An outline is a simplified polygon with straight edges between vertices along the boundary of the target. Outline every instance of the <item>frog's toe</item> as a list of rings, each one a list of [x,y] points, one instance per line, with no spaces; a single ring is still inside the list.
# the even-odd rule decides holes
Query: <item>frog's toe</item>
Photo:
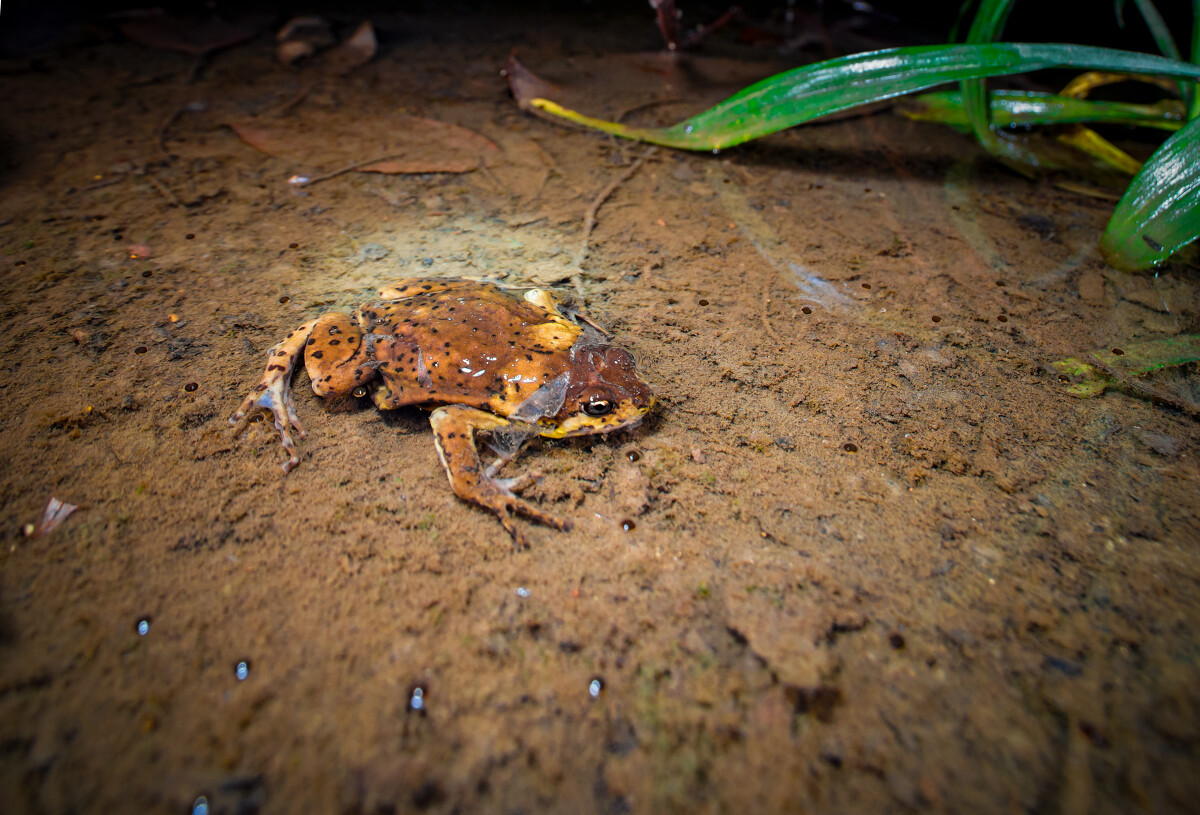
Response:
[[[573,526],[572,522],[566,519],[562,519],[542,511],[533,505],[509,493],[507,497],[506,505],[508,510],[522,515],[537,523],[563,531],[570,531]]]

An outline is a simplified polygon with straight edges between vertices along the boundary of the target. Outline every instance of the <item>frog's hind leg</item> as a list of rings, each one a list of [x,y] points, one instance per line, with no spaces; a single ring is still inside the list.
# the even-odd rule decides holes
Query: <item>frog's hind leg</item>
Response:
[[[246,397],[239,408],[230,419],[230,424],[236,424],[256,408],[268,410],[274,418],[276,428],[280,433],[283,446],[290,458],[282,467],[286,474],[299,463],[294,443],[289,432],[292,428],[301,439],[306,435],[296,415],[290,392],[290,382],[295,365],[303,351],[310,334],[320,320],[314,320],[302,325],[268,351],[268,364],[262,380]]]
[[[566,531],[571,528],[571,523],[543,512],[535,506],[513,494],[502,480],[495,479],[479,458],[475,437],[476,432],[502,432],[513,429],[513,424],[505,419],[477,409],[460,405],[440,407],[430,415],[438,453],[453,488],[460,497],[487,509],[496,515],[505,529],[519,544],[524,542],[512,516],[515,512],[547,526]]]
[[[310,335],[305,342],[305,366],[311,380],[313,392],[320,396],[345,394],[362,385],[375,376],[375,370],[367,364],[369,353],[357,320],[338,311],[320,316],[313,325]]]

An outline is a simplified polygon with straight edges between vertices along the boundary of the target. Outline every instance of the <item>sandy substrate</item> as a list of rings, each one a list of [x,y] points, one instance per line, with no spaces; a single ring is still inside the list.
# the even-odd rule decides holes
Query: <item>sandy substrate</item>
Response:
[[[1074,400],[1045,365],[1058,358],[1196,330],[1196,269],[1180,262],[1153,275],[1119,275],[1095,251],[1112,204],[1010,174],[956,133],[886,113],[788,132],[717,156],[653,151],[601,206],[581,271],[576,268],[588,206],[646,150],[539,120],[517,111],[498,72],[516,44],[526,64],[582,86],[618,69],[633,78],[593,98],[600,114],[682,94],[684,101],[641,111],[642,122],[670,121],[729,92],[610,55],[655,45],[654,34],[577,12],[568,17],[443,20],[430,15],[376,19],[385,46],[377,60],[338,78],[275,65],[269,35],[214,55],[188,83],[191,58],[112,37],[88,40],[35,62],[10,62],[0,76],[6,168],[0,183],[0,536],[0,808],[9,813],[185,812],[203,795],[214,812],[571,811],[1186,812],[1200,799],[1200,508],[1196,421],[1132,394]],[[534,446],[513,466],[543,475],[525,495],[576,526],[567,534],[521,522],[532,546],[517,552],[495,518],[458,500],[448,487],[421,409],[381,413],[361,400],[319,401],[298,376],[297,409],[310,432],[291,475],[269,422],[230,426],[226,419],[260,375],[265,349],[316,313],[355,306],[386,282],[418,275],[491,277],[515,284],[563,282],[574,271],[593,314],[636,356],[661,405],[637,431]],[[465,126],[495,143],[481,170],[458,174],[347,174],[295,191],[287,177],[336,167],[269,157],[238,140],[228,122],[327,115],[365,122],[400,112]],[[51,496],[81,506],[54,533],[27,537]],[[1153,384],[1191,400],[1198,390],[1193,371],[1160,371]],[[723,58],[759,65],[770,55],[727,45]]]

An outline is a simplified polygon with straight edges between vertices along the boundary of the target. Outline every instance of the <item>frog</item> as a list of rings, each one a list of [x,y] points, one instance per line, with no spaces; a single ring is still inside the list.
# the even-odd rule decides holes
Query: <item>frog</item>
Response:
[[[418,277],[401,280],[379,290],[377,299],[360,306],[349,315],[339,311],[326,312],[299,326],[268,351],[266,372],[229,420],[234,425],[263,410],[272,417],[288,460],[281,465],[285,476],[301,462],[293,437],[306,438],[292,399],[291,381],[301,358],[317,397],[368,397],[381,411],[413,406],[429,409],[436,451],[454,492],[462,499],[493,513],[516,544],[525,544],[515,516],[568,532],[573,522],[547,512],[518,495],[535,477],[499,478],[500,471],[535,436],[557,439],[635,428],[656,404],[652,388],[640,377],[633,354],[610,341],[613,335],[592,320],[570,295],[548,288],[509,288],[490,281],[465,278]],[[477,445],[483,435],[497,458],[485,465]]]

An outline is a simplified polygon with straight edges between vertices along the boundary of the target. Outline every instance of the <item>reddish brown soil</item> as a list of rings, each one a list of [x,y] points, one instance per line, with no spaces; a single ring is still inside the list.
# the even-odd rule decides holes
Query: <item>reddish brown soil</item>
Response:
[[[422,411],[320,403],[298,377],[297,407],[310,432],[292,474],[268,422],[232,427],[225,420],[260,374],[265,349],[319,311],[353,306],[393,279],[437,273],[548,283],[568,277],[592,199],[645,150],[530,117],[515,108],[498,72],[515,44],[528,65],[562,81],[603,83],[607,71],[643,76],[594,97],[602,115],[676,93],[686,101],[635,113],[643,122],[669,121],[728,92],[710,85],[665,88],[676,80],[605,55],[655,43],[647,19],[611,24],[580,12],[565,18],[377,19],[387,46],[372,64],[313,85],[288,113],[275,113],[319,73],[276,66],[268,36],[214,55],[189,84],[190,58],[120,40],[90,39],[35,62],[9,61],[0,76],[6,167],[0,195],[0,456],[0,808],[9,813],[186,812],[202,794],[213,812],[569,811],[1186,812],[1200,799],[1200,471],[1200,427],[1190,418],[1126,392],[1074,400],[1045,364],[1067,355],[1195,330],[1197,269],[1180,263],[1151,276],[1114,273],[1095,250],[1112,204],[1010,174],[956,133],[887,114],[794,130],[717,156],[655,151],[601,208],[579,280],[592,310],[637,357],[662,406],[635,432],[534,447],[515,465],[544,474],[527,495],[577,524],[570,534],[526,525],[532,548],[517,552],[493,517],[457,500],[446,483]],[[285,179],[314,169],[267,156],[240,142],[225,123],[254,116],[301,117],[308,110],[365,120],[403,112],[468,126],[500,146],[485,173],[410,175],[346,174],[295,193]],[[51,496],[82,506],[54,533],[26,537]],[[1160,371],[1154,385],[1194,398],[1193,371]]]

